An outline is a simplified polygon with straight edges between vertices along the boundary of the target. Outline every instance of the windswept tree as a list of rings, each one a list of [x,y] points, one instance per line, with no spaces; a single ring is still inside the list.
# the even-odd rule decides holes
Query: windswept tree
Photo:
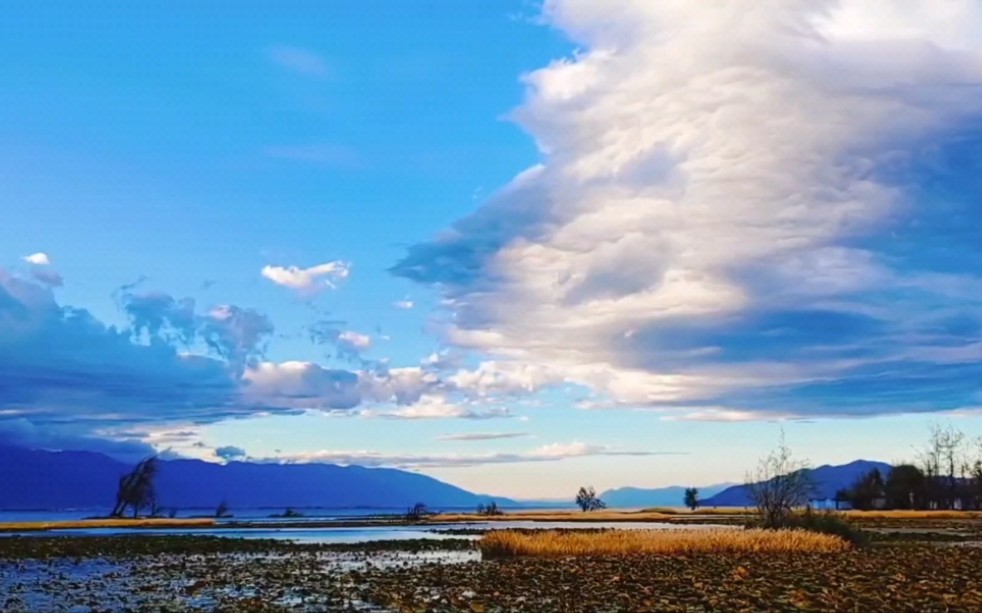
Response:
[[[692,487],[686,489],[684,493],[684,505],[693,511],[700,505],[698,488]]]
[[[607,505],[597,495],[592,486],[585,486],[580,488],[575,499],[575,503],[583,512],[587,512],[605,509]]]
[[[786,526],[794,509],[808,504],[813,488],[809,475],[809,466],[807,462],[796,460],[786,443],[783,431],[778,447],[759,461],[758,466],[746,475],[746,486],[749,496],[757,511],[760,521],[764,527],[775,528]]]
[[[119,481],[115,505],[111,514],[114,517],[122,517],[127,509],[131,509],[133,518],[138,516],[140,511],[145,508],[152,510],[157,509],[157,499],[155,487],[155,483],[159,470],[159,464],[157,456],[152,456],[140,461],[131,472],[122,476]]]

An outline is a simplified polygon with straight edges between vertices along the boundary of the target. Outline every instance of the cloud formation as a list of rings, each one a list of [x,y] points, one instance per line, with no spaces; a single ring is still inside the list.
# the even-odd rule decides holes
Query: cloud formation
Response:
[[[571,443],[546,445],[521,453],[451,454],[416,455],[394,455],[371,451],[341,451],[323,450],[315,452],[286,455],[265,460],[272,462],[320,462],[346,465],[381,466],[408,469],[431,468],[459,468],[486,465],[537,462],[556,462],[572,458],[607,456],[633,456],[640,457],[662,455],[676,455],[678,452],[636,451],[620,450],[604,446],[575,441]]]
[[[51,260],[47,254],[43,252],[38,252],[21,258],[29,264],[29,269],[32,277],[37,281],[50,287],[59,287],[63,285],[63,278],[53,267]]]
[[[530,436],[528,433],[514,433],[484,432],[482,433],[470,433],[450,434],[441,436],[436,440],[445,441],[451,441],[455,442],[462,441],[470,442],[479,441],[504,440],[508,439],[523,438]]]
[[[294,290],[303,296],[310,297],[326,289],[335,289],[338,283],[348,277],[350,273],[350,264],[342,261],[331,261],[304,269],[294,266],[276,266],[268,265],[262,268],[261,275],[276,284]]]
[[[982,149],[982,5],[967,0],[890,2],[773,0],[750,5],[732,0],[713,3],[626,1],[615,10],[598,0],[547,0],[543,18],[583,47],[575,55],[525,76],[529,94],[512,116],[538,143],[543,159],[433,241],[413,246],[393,268],[394,274],[436,288],[443,294],[447,343],[493,357],[499,369],[528,373],[529,388],[572,383],[593,390],[597,406],[645,406],[695,418],[794,415],[854,415],[951,409],[975,404],[981,391],[982,295],[979,275],[982,184],[976,163]]]

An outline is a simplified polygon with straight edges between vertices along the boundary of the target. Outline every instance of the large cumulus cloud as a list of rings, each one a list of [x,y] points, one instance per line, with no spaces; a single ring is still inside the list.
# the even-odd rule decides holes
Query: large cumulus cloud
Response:
[[[528,98],[513,116],[536,140],[544,157],[476,211],[433,240],[412,247],[393,273],[440,289],[449,312],[444,333],[450,343],[548,374],[549,381],[578,383],[598,393],[591,405],[645,405],[703,418],[714,415],[851,415],[947,409],[977,405],[982,371],[982,281],[979,271],[982,184],[977,161],[982,143],[982,5],[968,0],[882,2],[776,0],[741,2],[551,0],[544,5],[544,18],[583,47],[577,54],[526,76]]]

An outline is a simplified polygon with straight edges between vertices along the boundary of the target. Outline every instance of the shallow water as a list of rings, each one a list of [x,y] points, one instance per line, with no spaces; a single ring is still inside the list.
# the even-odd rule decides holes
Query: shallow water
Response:
[[[488,522],[394,526],[370,526],[354,528],[341,527],[293,528],[266,529],[262,528],[210,528],[189,530],[184,528],[108,528],[76,529],[36,532],[14,533],[0,536],[69,536],[74,537],[140,534],[145,535],[193,535],[238,538],[288,540],[299,543],[326,544],[417,539],[478,538],[472,535],[440,533],[436,530],[454,531],[459,530],[475,531],[497,529],[590,529],[663,530],[729,528],[733,527],[709,524],[689,525],[649,522],[598,522],[594,523],[568,522],[496,521]]]
[[[405,569],[419,565],[454,564],[478,561],[481,555],[477,550],[408,552],[402,551],[191,554],[185,555],[163,554],[124,559],[82,558],[55,558],[44,560],[0,561],[0,611],[109,611],[156,610],[169,611],[226,609],[233,610],[252,599],[298,611],[346,610],[373,611],[385,610],[359,600],[350,588],[358,584],[362,573],[387,569]]]

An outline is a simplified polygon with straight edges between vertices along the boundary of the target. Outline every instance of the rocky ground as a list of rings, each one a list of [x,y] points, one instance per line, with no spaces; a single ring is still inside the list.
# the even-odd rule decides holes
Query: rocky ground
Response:
[[[22,537],[0,539],[0,611],[173,611],[196,610],[247,611],[472,611],[598,612],[603,611],[912,611],[982,611],[982,548],[949,544],[951,530],[936,531],[945,537],[904,538],[902,528],[891,527],[896,536],[846,553],[827,554],[650,556],[551,560],[519,559],[482,562],[472,540],[396,541],[351,545],[297,545],[279,541],[168,536],[84,537]]]

